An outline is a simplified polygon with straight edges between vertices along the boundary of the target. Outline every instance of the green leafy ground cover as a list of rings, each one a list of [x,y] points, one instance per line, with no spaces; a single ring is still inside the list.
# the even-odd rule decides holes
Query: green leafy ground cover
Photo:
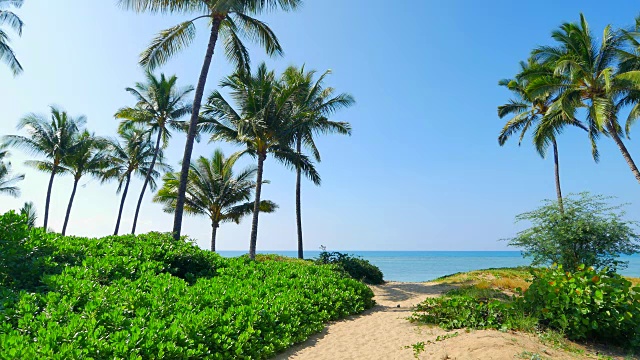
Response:
[[[446,330],[463,328],[481,329],[516,330],[530,332],[543,332],[550,331],[562,334],[571,340],[589,341],[620,346],[637,353],[640,349],[640,287],[634,286],[634,281],[604,269],[600,271],[582,266],[573,272],[564,271],[561,266],[547,269],[531,269],[527,275],[522,268],[484,270],[442,278],[436,281],[461,285],[439,298],[429,298],[417,306],[411,321],[438,325]],[[527,280],[528,287],[514,289],[507,286],[497,286],[506,283],[500,279],[509,279],[509,284],[515,284]]]
[[[113,236],[97,239],[62,236],[27,227],[24,218],[11,213],[0,216],[0,359],[149,359],[156,358],[179,359],[265,359],[321,330],[325,322],[361,312],[373,305],[373,293],[367,286],[336,271],[333,266],[321,266],[295,261],[251,261],[246,258],[224,258],[183,241],[175,241],[168,234],[153,233],[137,236]]]

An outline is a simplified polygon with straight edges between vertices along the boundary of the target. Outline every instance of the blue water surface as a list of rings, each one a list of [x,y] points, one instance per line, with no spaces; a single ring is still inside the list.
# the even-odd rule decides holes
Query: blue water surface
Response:
[[[446,275],[461,272],[490,268],[523,266],[530,264],[530,260],[523,258],[519,251],[341,251],[364,258],[380,268],[384,275],[385,280],[412,282],[428,281]],[[629,256],[622,256],[621,260],[630,262],[628,268],[620,271],[623,275],[640,277],[640,254]],[[292,257],[297,257],[297,251],[261,251],[258,253],[269,253]],[[243,255],[246,251],[220,251],[221,256],[232,257]],[[320,251],[305,251],[305,258],[316,258]]]

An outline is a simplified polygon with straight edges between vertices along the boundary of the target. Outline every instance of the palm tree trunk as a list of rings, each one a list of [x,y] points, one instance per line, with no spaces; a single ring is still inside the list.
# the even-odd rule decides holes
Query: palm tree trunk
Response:
[[[217,229],[219,225],[215,222],[212,222],[211,244],[211,251],[214,252],[216,251],[216,237]]]
[[[613,139],[618,146],[621,152],[623,157],[627,163],[636,179],[640,184],[640,172],[634,162],[631,156],[616,130],[609,124],[607,127],[610,134]]]
[[[557,143],[555,139],[553,139],[552,144],[553,144],[555,172],[555,182],[559,208],[561,214],[564,214],[563,200],[560,183],[559,163],[558,150]]]
[[[75,178],[74,181],[73,189],[71,195],[66,212],[66,214],[62,232],[63,237],[66,233],[66,230],[68,223],[73,202],[76,192],[78,183],[80,178]]]
[[[303,248],[302,225],[301,220],[301,170],[299,166],[297,166],[296,171],[296,219],[297,225],[298,247],[298,259],[304,259]],[[297,139],[296,150],[298,155],[302,154],[301,153],[301,144],[302,140],[299,135]]]
[[[266,155],[262,154],[258,154],[258,159],[257,178],[256,183],[255,200],[253,214],[251,235],[250,240],[250,249],[249,254],[251,260],[255,260],[257,240],[258,222],[260,208],[261,186],[262,186],[263,168],[264,160],[266,159]]]
[[[123,195],[122,196],[120,205],[116,224],[114,232],[114,235],[118,235],[119,228],[124,205],[128,190],[130,181],[130,174],[128,174],[126,178],[126,182],[125,187],[123,191]]]
[[[191,157],[195,138],[197,131],[197,123],[202,99],[207,78],[215,47],[221,22],[225,18],[220,16],[214,16],[212,19],[211,29],[209,41],[200,75],[196,89],[194,99],[185,148],[182,165],[174,218],[173,235],[176,240],[180,239],[183,213],[185,200],[185,196]]]
[[[54,165],[50,178],[48,185],[48,186],[45,205],[44,222],[44,226],[45,232],[47,231],[48,221],[49,209],[52,186],[55,174],[57,169],[56,165]]]
[[[157,157],[159,152],[160,144],[163,129],[159,129],[154,155],[148,172],[145,179],[139,198],[137,205],[136,210],[133,221],[132,229],[131,234],[135,234],[137,223],[137,221],[142,201],[148,184],[154,168]]]

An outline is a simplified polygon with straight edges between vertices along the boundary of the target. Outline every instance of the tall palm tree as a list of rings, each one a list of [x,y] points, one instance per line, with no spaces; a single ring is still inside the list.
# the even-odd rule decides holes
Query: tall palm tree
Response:
[[[0,0],[0,26],[6,25],[16,32],[20,37],[22,33],[23,22],[16,14],[6,9],[12,6],[19,9],[23,4],[24,0]],[[9,36],[0,27],[0,60],[4,62],[8,65],[14,76],[21,74],[24,71],[22,67],[9,44],[10,40]]]
[[[51,173],[48,185],[45,205],[44,222],[43,228],[47,229],[51,194],[54,177],[58,173],[62,161],[68,154],[71,147],[81,128],[86,123],[86,119],[83,115],[76,118],[71,117],[65,112],[54,106],[51,106],[51,118],[49,121],[44,115],[30,114],[20,120],[18,125],[18,129],[26,129],[28,136],[9,135],[3,138],[8,145],[24,149],[33,154],[38,155],[42,155],[48,159],[42,160],[27,161],[26,164],[39,170]]]
[[[89,175],[101,177],[104,170],[107,165],[107,154],[105,151],[107,144],[106,140],[96,136],[85,129],[75,140],[71,147],[67,156],[63,158],[59,171],[71,174],[74,180],[72,191],[67,208],[63,228],[61,234],[65,236],[72,206],[79,181],[84,175]]]
[[[103,175],[103,181],[116,179],[118,183],[116,193],[122,193],[114,234],[118,235],[123,209],[132,176],[137,176],[145,180],[149,177],[149,185],[153,192],[157,187],[155,180],[160,176],[158,169],[165,171],[170,171],[170,167],[163,162],[163,151],[159,151],[154,168],[152,169],[153,160],[156,155],[156,150],[153,143],[149,138],[148,133],[138,129],[128,128],[123,129],[119,132],[122,142],[115,140],[110,141],[107,157],[107,162],[108,166]]]
[[[501,147],[513,135],[519,132],[519,146],[530,128],[534,131],[533,142],[538,153],[544,158],[549,144],[553,147],[554,170],[556,190],[560,213],[564,211],[562,194],[560,182],[560,175],[558,149],[556,137],[566,125],[572,125],[588,131],[584,125],[575,119],[566,116],[554,103],[557,98],[557,92],[549,91],[533,96],[527,89],[531,82],[535,82],[542,78],[548,83],[562,84],[565,80],[558,76],[554,76],[554,71],[551,66],[537,63],[534,59],[530,58],[527,62],[520,62],[521,72],[513,79],[504,79],[499,81],[499,85],[508,88],[515,97],[511,99],[505,104],[498,107],[498,115],[501,119],[508,115],[514,115],[505,125],[499,134],[498,141]]]
[[[303,144],[312,154],[316,161],[321,162],[321,157],[315,143],[314,136],[321,134],[335,133],[347,135],[351,135],[351,127],[349,123],[330,121],[327,117],[340,109],[351,106],[356,102],[351,95],[343,93],[334,95],[335,91],[332,87],[324,87],[323,82],[332,71],[326,71],[314,82],[315,71],[305,71],[304,66],[300,68],[292,66],[285,70],[282,77],[285,86],[297,89],[293,104],[293,118],[297,123],[297,128],[293,135],[292,141],[295,145],[295,150],[298,154],[302,154],[302,148]],[[303,244],[301,210],[301,169],[296,166],[296,218],[298,242],[298,257],[303,260]]]
[[[190,45],[195,37],[196,31],[195,21],[201,19],[209,19],[210,35],[195,94],[183,159],[174,220],[173,235],[177,240],[180,236],[187,181],[194,141],[196,137],[198,118],[207,78],[215,47],[220,36],[223,42],[226,57],[240,68],[249,69],[249,53],[241,38],[246,38],[258,42],[269,55],[282,55],[282,49],[276,36],[267,24],[253,17],[266,11],[279,8],[285,11],[293,10],[301,5],[302,0],[118,0],[123,7],[138,12],[164,12],[197,14],[196,17],[160,32],[150,45],[141,55],[140,63],[151,70],[163,64],[176,53]]]
[[[18,197],[20,193],[20,189],[14,185],[25,178],[24,174],[16,175],[11,175],[11,163],[7,161],[5,163],[4,159],[8,157],[10,153],[6,149],[6,145],[0,145],[0,194],[4,194],[15,197]]]
[[[120,128],[128,128],[136,126],[145,128],[152,134],[158,133],[155,145],[155,153],[150,165],[150,170],[147,174],[138,201],[132,227],[132,234],[135,234],[138,216],[144,195],[154,169],[155,163],[160,152],[162,140],[162,148],[166,147],[171,136],[170,129],[185,130],[185,122],[179,119],[191,112],[191,106],[183,102],[186,96],[193,91],[193,87],[176,88],[177,77],[175,75],[167,78],[162,73],[158,79],[151,72],[146,72],[146,83],[136,83],[134,87],[125,89],[138,100],[134,108],[128,107],[118,110],[114,117],[122,120]]]
[[[573,117],[580,106],[586,108],[586,120],[592,136],[599,133],[609,136],[613,139],[638,182],[640,182],[640,172],[622,140],[624,134],[618,120],[618,114],[624,103],[623,99],[631,92],[637,91],[640,84],[640,71],[629,71],[618,66],[620,53],[625,47],[627,39],[622,31],[616,31],[606,25],[600,42],[593,36],[584,15],[580,14],[580,23],[565,23],[552,33],[552,38],[557,41],[557,46],[542,46],[534,50],[533,54],[536,59],[553,66],[556,74],[561,74],[569,80],[563,84],[549,83],[543,79],[530,85],[530,91],[535,95],[549,91],[559,91],[560,95],[557,101],[565,113]]]
[[[240,70],[222,80],[221,87],[228,89],[240,110],[236,111],[220,92],[213,91],[204,107],[202,125],[203,130],[213,132],[211,141],[224,140],[246,147],[243,152],[257,158],[257,176],[250,245],[250,257],[255,260],[262,180],[264,165],[268,153],[280,162],[293,169],[298,167],[316,184],[320,184],[320,177],[307,156],[298,154],[289,145],[298,125],[292,119],[293,114],[292,105],[297,89],[293,87],[284,87],[275,77],[273,71],[268,71],[263,62],[254,74]]]
[[[212,231],[211,236],[211,252],[216,250],[216,237],[217,229],[221,223],[228,222],[240,223],[241,218],[253,212],[254,202],[250,200],[257,183],[253,180],[257,171],[257,167],[250,167],[245,169],[238,174],[234,174],[233,168],[241,153],[236,153],[226,159],[222,151],[218,149],[214,153],[211,159],[200,157],[191,166],[189,174],[186,196],[185,209],[188,214],[208,216],[211,222]],[[154,197],[154,201],[165,204],[164,210],[170,213],[174,211],[178,193],[179,181],[179,173],[167,173],[163,179],[163,186]],[[260,201],[260,212],[273,212],[278,207],[275,203],[265,200]]]

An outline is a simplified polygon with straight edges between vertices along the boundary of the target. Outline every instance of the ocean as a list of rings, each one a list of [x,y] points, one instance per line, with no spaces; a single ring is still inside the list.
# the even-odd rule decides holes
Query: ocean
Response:
[[[530,260],[524,259],[519,251],[340,251],[364,258],[380,268],[384,275],[384,279],[388,281],[418,282],[431,280],[442,276],[456,273],[489,268],[525,266],[530,264]],[[629,262],[628,268],[621,270],[620,273],[627,276],[640,277],[640,254],[629,256],[622,256],[621,260]],[[259,253],[279,254],[284,256],[297,257],[297,251],[260,251]],[[220,251],[221,256],[232,257],[243,255],[247,251]],[[305,258],[316,258],[320,251],[305,251]]]

